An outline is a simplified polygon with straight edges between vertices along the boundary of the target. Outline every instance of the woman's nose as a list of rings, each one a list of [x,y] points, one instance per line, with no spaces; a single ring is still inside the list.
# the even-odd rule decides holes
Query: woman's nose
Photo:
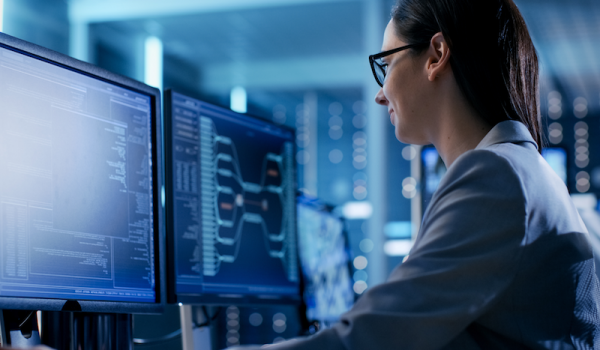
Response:
[[[383,92],[383,88],[381,88],[375,97],[375,99],[376,103],[382,105],[386,106],[388,105],[388,101],[385,96]]]

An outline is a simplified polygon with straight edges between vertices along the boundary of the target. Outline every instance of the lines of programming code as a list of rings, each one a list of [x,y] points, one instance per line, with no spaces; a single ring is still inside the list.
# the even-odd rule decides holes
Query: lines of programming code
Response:
[[[7,49],[0,48],[0,178],[0,296],[11,296],[116,301],[155,302],[153,194],[152,182],[151,111],[149,97]]]
[[[295,228],[295,205],[293,136],[291,132],[248,117],[236,115],[216,107],[173,93],[172,102],[172,138],[174,214],[175,255],[177,294],[199,294],[294,295],[298,293],[298,273]]]

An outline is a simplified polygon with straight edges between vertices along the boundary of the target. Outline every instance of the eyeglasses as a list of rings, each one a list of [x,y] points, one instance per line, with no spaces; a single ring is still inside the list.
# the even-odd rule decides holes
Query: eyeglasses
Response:
[[[369,56],[369,60],[372,71],[377,82],[382,88],[387,72],[388,63],[382,61],[382,58],[401,51],[417,47],[424,47],[430,44],[429,42],[425,43],[420,43],[408,45]]]

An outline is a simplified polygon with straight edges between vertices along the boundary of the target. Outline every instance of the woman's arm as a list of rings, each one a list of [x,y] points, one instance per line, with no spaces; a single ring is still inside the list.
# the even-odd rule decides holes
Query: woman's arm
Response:
[[[418,238],[407,261],[395,269],[386,283],[373,287],[362,296],[351,310],[344,315],[336,326],[307,339],[274,345],[271,349],[281,350],[348,349],[440,349],[454,340],[471,323],[481,316],[509,285],[517,270],[521,242],[524,238],[527,222],[526,201],[520,180],[507,160],[488,150],[474,150],[462,155],[449,170],[431,203]],[[468,337],[461,337],[461,341],[469,341]]]

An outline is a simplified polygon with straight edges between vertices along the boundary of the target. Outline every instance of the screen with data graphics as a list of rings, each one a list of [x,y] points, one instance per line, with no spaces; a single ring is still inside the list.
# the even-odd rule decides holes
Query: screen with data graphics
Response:
[[[350,309],[353,305],[355,296],[351,272],[351,257],[343,222],[339,217],[330,212],[328,208],[317,200],[302,196],[298,200],[298,228],[300,259],[304,278],[304,285],[303,298],[306,305],[306,316],[309,321],[319,321],[321,326],[326,327],[338,321],[341,315]]]
[[[168,110],[167,131],[170,136],[167,148],[169,172],[167,178],[170,189],[167,215],[171,231],[169,248],[172,291],[179,302],[218,302],[227,299],[230,303],[245,302],[247,298],[272,299],[299,298],[299,284],[295,223],[295,181],[294,134],[292,130],[255,118],[240,114],[173,92],[168,92],[165,100]]]
[[[152,96],[131,88],[7,47],[0,47],[0,297],[73,299],[77,300],[157,303],[155,246],[156,228],[153,150],[153,117]]]

